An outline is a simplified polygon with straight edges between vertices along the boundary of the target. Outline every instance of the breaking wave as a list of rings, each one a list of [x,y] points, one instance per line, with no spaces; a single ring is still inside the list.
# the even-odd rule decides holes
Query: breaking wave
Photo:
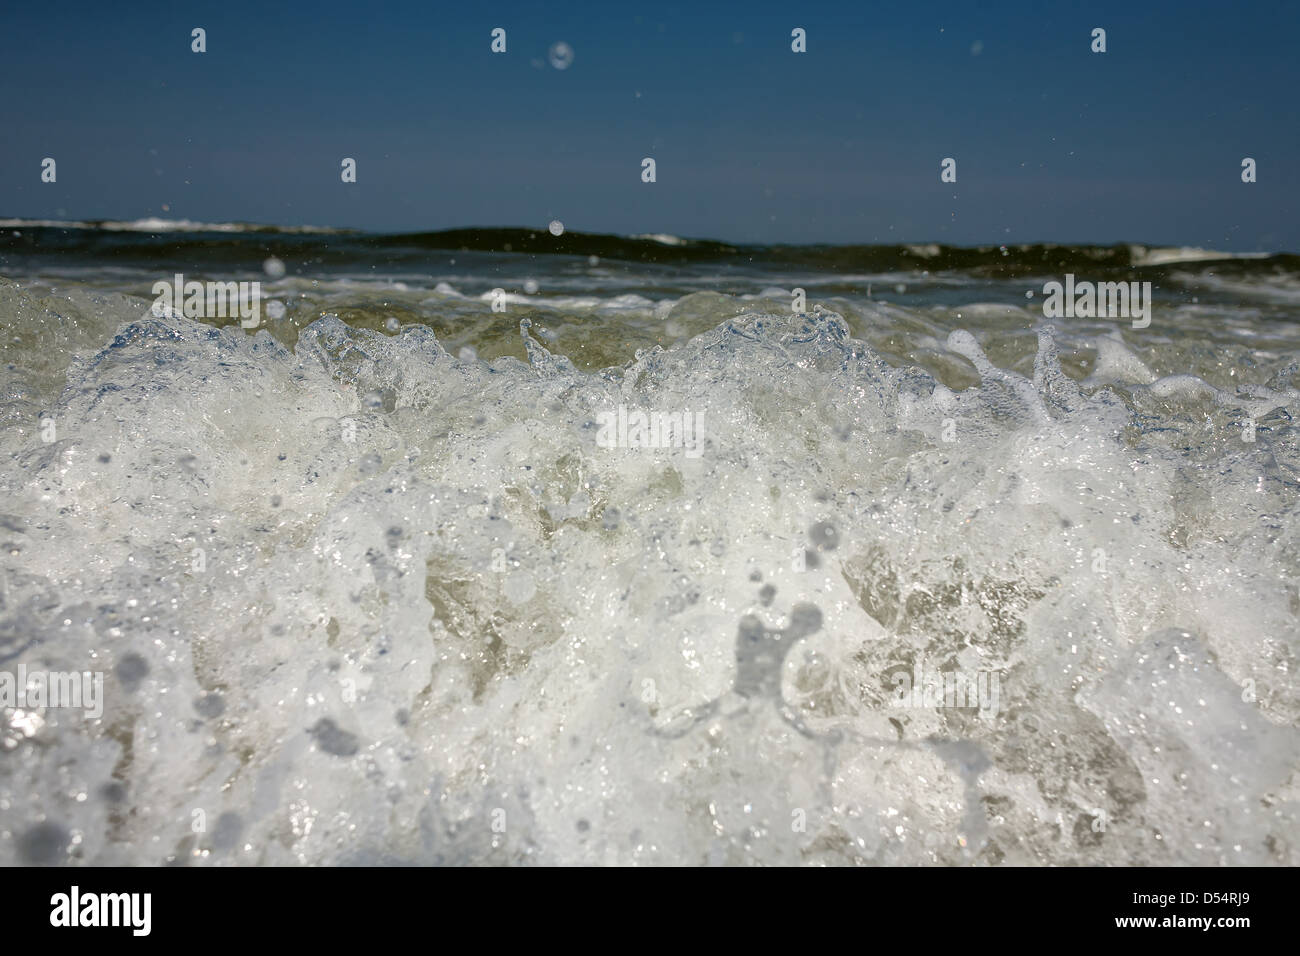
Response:
[[[607,298],[503,315],[459,292],[303,292],[284,325],[250,332],[152,312],[146,299],[65,283],[54,297],[2,280],[3,358],[0,445],[0,667],[105,673],[104,717],[57,709],[0,709],[0,862],[112,863],[1255,864],[1300,862],[1296,814],[1300,555],[1295,341],[1285,324],[1244,343],[1223,330],[1242,315],[1190,304],[1166,308],[1140,343],[1112,328],[1051,329],[1012,305],[917,306],[854,300],[793,315],[770,294],[643,296],[610,313]],[[619,410],[699,416],[702,454],[661,442],[598,444],[598,416]],[[897,688],[923,674],[983,675],[982,697],[963,703]],[[1216,352],[1188,330],[1225,335]]]

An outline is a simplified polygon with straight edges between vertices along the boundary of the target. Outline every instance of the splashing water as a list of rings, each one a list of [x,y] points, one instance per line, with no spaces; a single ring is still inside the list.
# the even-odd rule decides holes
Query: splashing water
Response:
[[[642,341],[635,321],[590,331],[537,312],[503,317],[443,291],[409,315],[398,289],[373,306],[255,332],[194,322],[112,291],[76,289],[52,299],[0,281],[6,333],[0,439],[0,669],[104,672],[106,707],[97,722],[68,709],[0,710],[0,862],[161,863],[1296,863],[1297,655],[1297,393],[1284,367],[1247,384],[1222,381],[1177,343],[1138,350],[1118,332],[1034,329],[1035,339],[989,328],[979,306],[954,319],[877,303],[794,314],[697,291],[664,308],[624,302],[681,327],[662,345]],[[598,417],[617,411],[701,415],[704,453],[693,457],[651,426],[642,445],[601,446]],[[922,669],[997,676],[997,709],[898,696],[897,678]],[[631,339],[635,359],[592,367]],[[461,308],[470,332],[447,324]]]

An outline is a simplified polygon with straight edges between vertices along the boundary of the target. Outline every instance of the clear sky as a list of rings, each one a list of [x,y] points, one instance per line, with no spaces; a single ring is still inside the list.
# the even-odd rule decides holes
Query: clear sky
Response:
[[[672,234],[747,242],[1146,242],[1247,251],[1300,251],[1300,4],[1293,2],[928,2],[562,3],[313,2],[99,3],[5,3],[0,10],[0,88],[3,92],[0,217],[233,220],[410,231],[481,225],[543,226],[555,218],[580,231]],[[552,67],[547,52],[558,41],[574,50],[568,69]],[[1258,160],[1258,182],[1241,183],[1242,158]],[[1107,53],[1090,52],[1092,28],[1107,29]],[[342,158],[357,159],[358,182],[340,181]],[[944,157],[957,160],[957,183],[939,181]],[[193,27],[206,29],[207,53],[190,52]],[[490,32],[507,30],[507,53],[492,54]],[[45,156],[57,161],[57,183],[39,180]],[[807,53],[791,52],[793,28],[807,30]],[[656,159],[657,183],[640,181],[644,157]]]

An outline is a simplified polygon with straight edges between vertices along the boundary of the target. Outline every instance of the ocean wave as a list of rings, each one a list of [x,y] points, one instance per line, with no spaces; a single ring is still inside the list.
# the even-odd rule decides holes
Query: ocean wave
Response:
[[[1160,247],[1150,248],[1134,244],[1131,248],[1132,260],[1135,266],[1153,266],[1177,263],[1208,262],[1232,259],[1267,259],[1270,253],[1255,252],[1251,253],[1234,253],[1214,251],[1190,247]]]
[[[449,293],[388,327],[394,304],[318,316],[288,336],[145,313],[143,299],[72,287],[47,300],[0,281],[0,314],[6,322],[0,438],[0,656],[8,666],[105,672],[104,719],[64,711],[0,712],[0,789],[6,801],[0,863],[30,862],[30,848],[75,833],[79,863],[1212,864],[1300,863],[1293,776],[1297,760],[1300,544],[1295,362],[1193,363],[1201,348],[1049,326],[997,303],[952,311],[873,306],[867,323],[818,307],[792,315],[701,292],[673,305],[686,337],[583,369],[558,328]],[[456,346],[449,309],[474,310],[477,348]],[[978,699],[944,697],[957,673],[981,689]],[[587,322],[586,335],[603,334],[630,346],[623,326]]]
[[[312,261],[316,268],[384,266],[406,269],[427,268],[430,253],[507,256],[585,263],[618,262],[660,267],[717,265],[727,270],[789,274],[800,269],[823,275],[906,273],[915,277],[950,275],[993,281],[1040,278],[1074,273],[1102,280],[1136,276],[1159,279],[1173,271],[1200,276],[1229,266],[1235,274],[1265,277],[1277,274],[1300,276],[1300,256],[1286,253],[1228,252],[1122,244],[1107,246],[1037,244],[967,247],[940,245],[746,245],[657,234],[637,236],[593,234],[567,230],[558,238],[545,229],[477,228],[390,234],[319,228],[191,223],[185,221],[143,220],[132,223],[55,223],[5,219],[0,222],[0,256],[9,261],[55,255],[71,259],[88,269],[101,262],[132,262],[143,268],[189,261],[197,268],[258,267],[270,250],[283,257]]]
[[[351,230],[305,225],[292,226],[233,222],[213,223],[183,219],[177,220],[154,217],[148,217],[130,221],[108,220],[93,220],[75,221],[9,218],[0,220],[0,228],[17,229],[45,229],[101,231],[113,233],[123,232],[148,233],[228,233],[232,234],[265,233],[343,235],[355,232]]]

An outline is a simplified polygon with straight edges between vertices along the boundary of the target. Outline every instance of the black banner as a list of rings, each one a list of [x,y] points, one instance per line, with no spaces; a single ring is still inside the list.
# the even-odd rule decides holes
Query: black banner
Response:
[[[1284,911],[1293,875],[1286,870],[1234,869],[882,869],[837,876],[825,873],[698,872],[594,874],[576,870],[550,874],[541,885],[529,874],[472,870],[456,872],[403,869],[192,869],[5,870],[6,935],[13,946],[37,937],[55,940],[76,931],[83,942],[97,936],[129,944],[145,941],[231,943],[373,943],[377,937],[436,928],[476,936],[489,926],[494,946],[504,924],[541,946],[563,924],[583,923],[589,942],[588,932],[646,920],[643,928],[700,925],[703,935],[729,939],[777,930],[814,939],[850,932],[865,941],[962,948],[1034,939],[1054,945],[1104,939],[1151,945],[1184,945],[1195,940],[1225,946],[1274,938],[1295,926],[1294,912]],[[430,948],[442,945],[435,937],[425,939]]]

